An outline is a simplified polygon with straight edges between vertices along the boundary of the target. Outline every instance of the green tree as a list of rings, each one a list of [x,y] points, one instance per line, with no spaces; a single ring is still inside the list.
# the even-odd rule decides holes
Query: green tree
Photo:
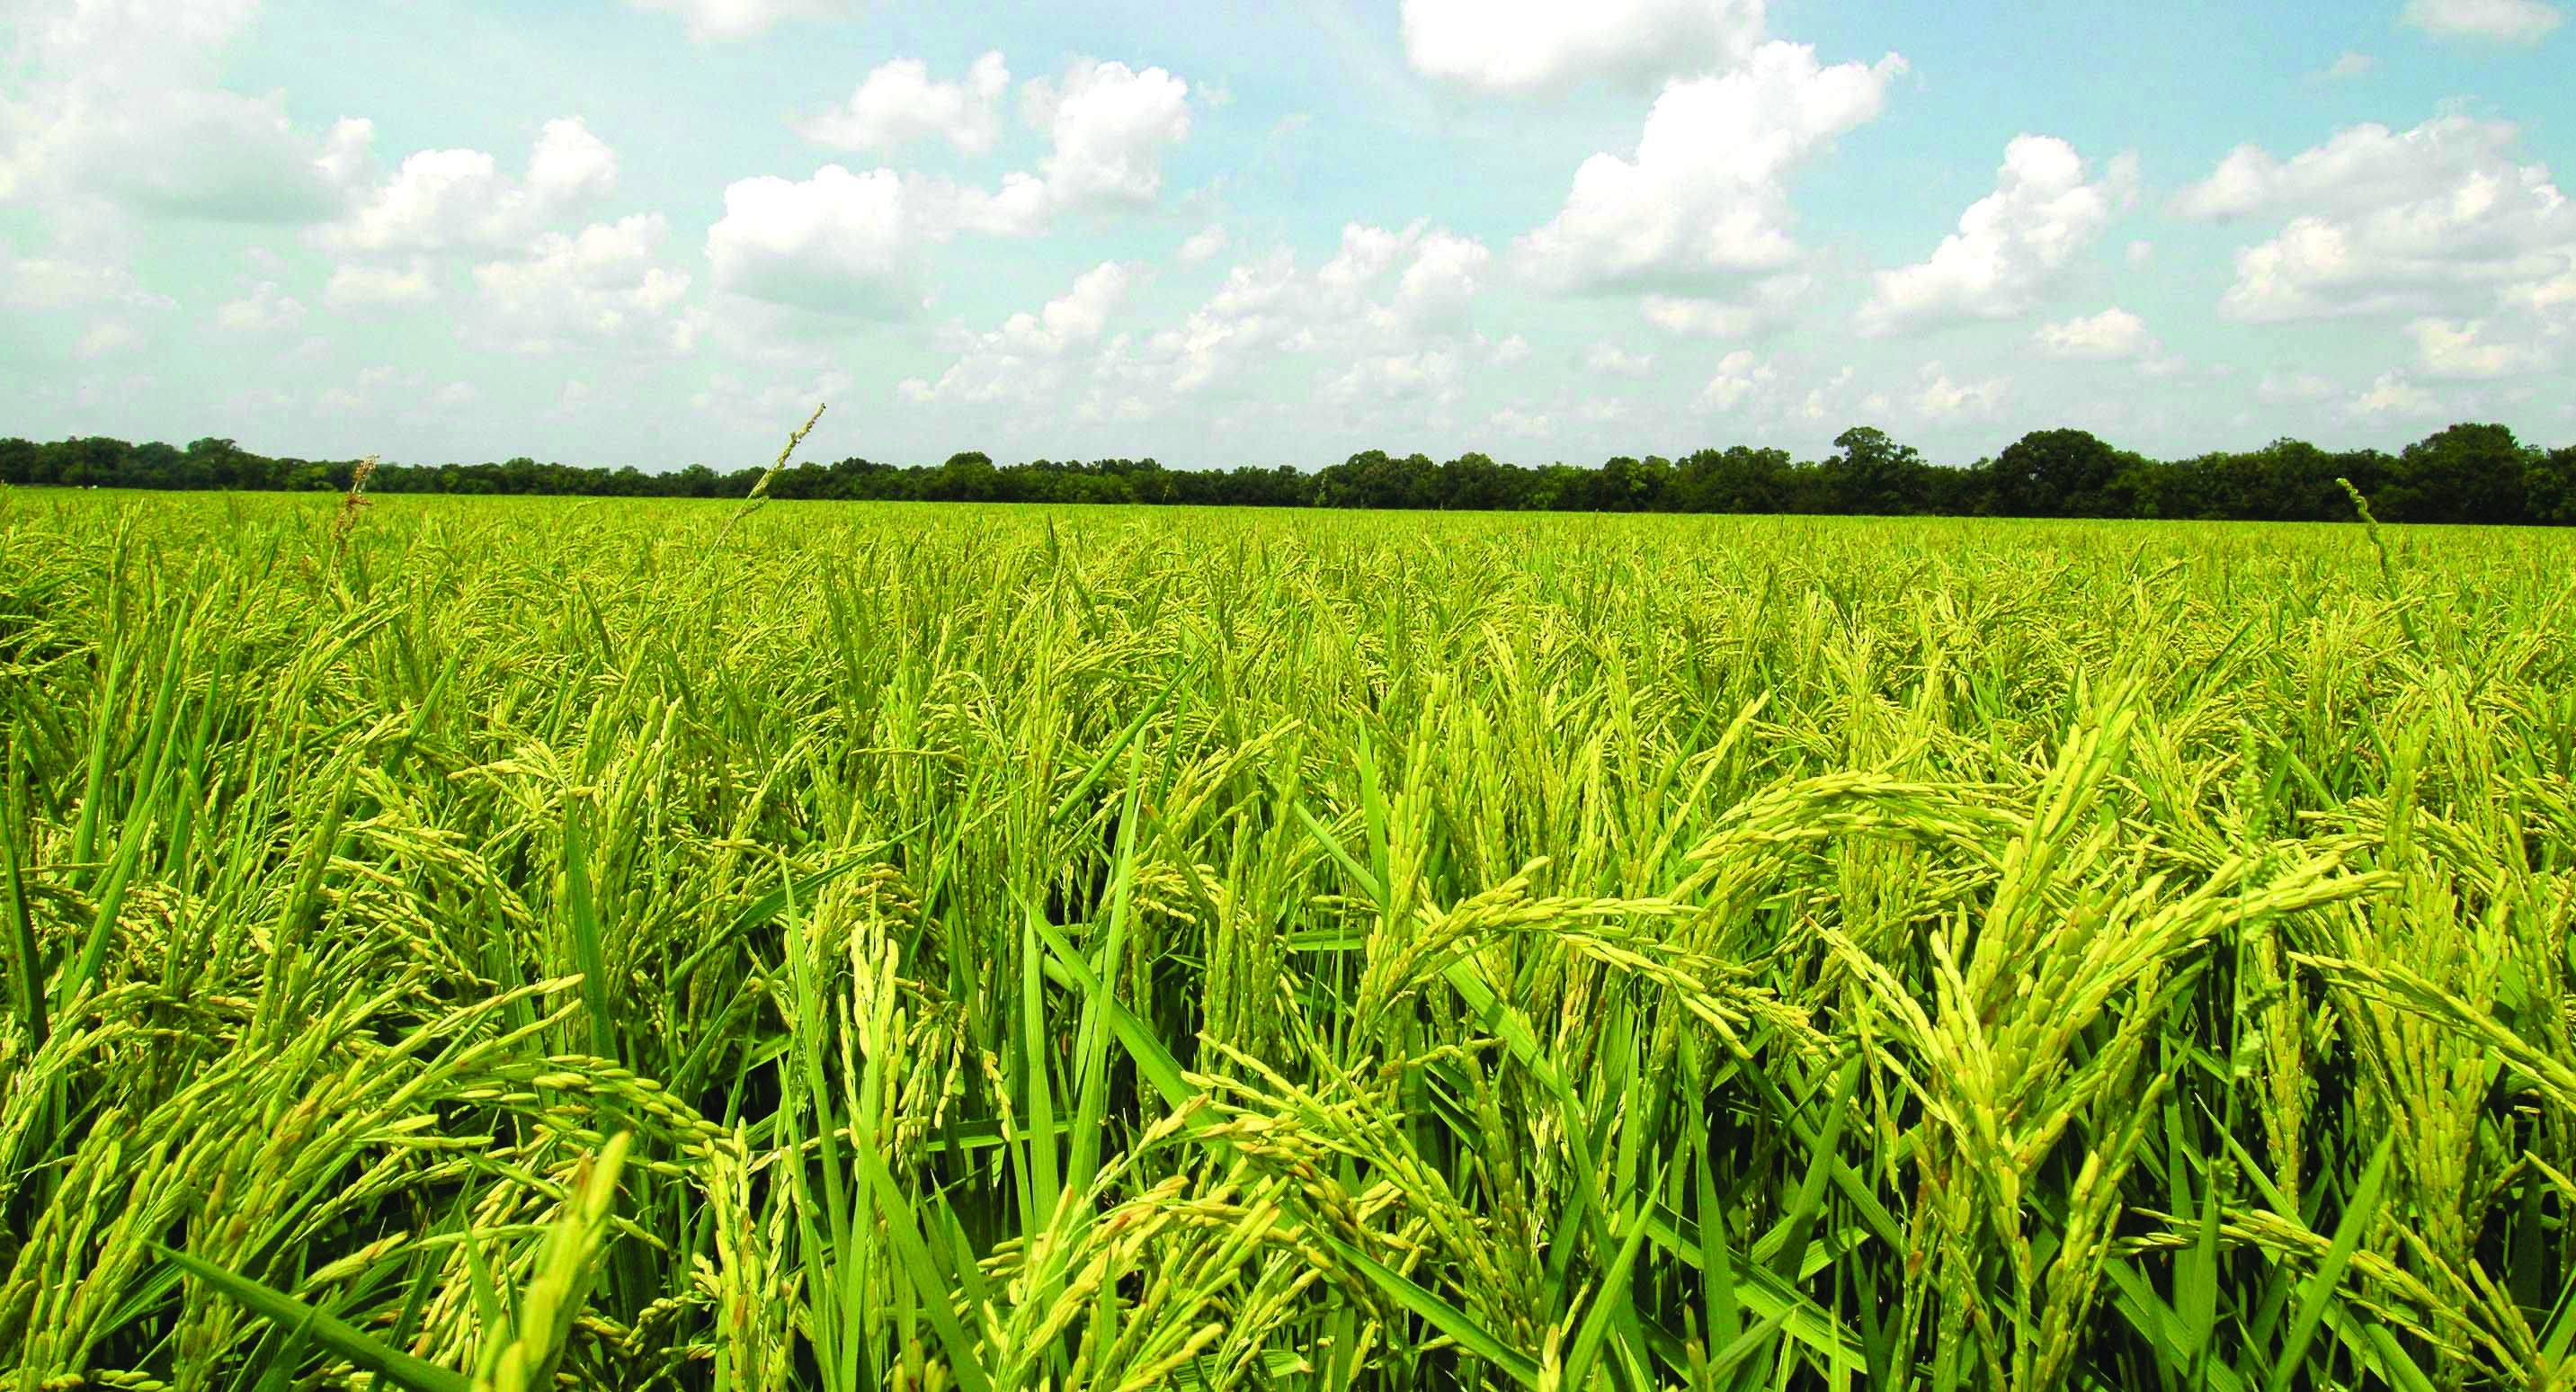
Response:
[[[2460,423],[2409,446],[2399,455],[2379,509],[2388,521],[2498,524],[2525,521],[2525,475],[2531,459],[2505,425]]]
[[[1833,441],[1839,452],[1824,462],[1829,496],[1836,510],[1845,514],[1898,515],[1919,511],[1926,491],[1923,471],[1928,467],[1915,447],[1899,444],[1877,427],[1859,426],[1846,430]]]
[[[2062,428],[2032,432],[2009,446],[1993,461],[1989,474],[1998,513],[2022,516],[2095,517],[2111,515],[2110,485],[2131,459],[2087,431]]]
[[[2551,525],[2576,525],[2576,446],[2568,446],[2543,454],[2533,451],[2525,475],[2526,507],[2531,521]]]

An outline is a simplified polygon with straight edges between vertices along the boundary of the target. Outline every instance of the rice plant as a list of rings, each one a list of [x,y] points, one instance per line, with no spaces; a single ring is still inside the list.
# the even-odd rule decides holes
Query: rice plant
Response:
[[[2507,531],[2195,524],[1161,512],[401,497],[357,511],[351,499],[0,492],[0,977],[0,1384],[13,1389],[530,1388],[2576,1388],[2576,537]]]

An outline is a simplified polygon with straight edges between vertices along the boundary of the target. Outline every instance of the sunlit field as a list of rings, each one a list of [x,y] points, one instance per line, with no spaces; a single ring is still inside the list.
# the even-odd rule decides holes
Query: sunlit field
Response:
[[[1262,512],[777,503],[731,526],[729,503],[125,494],[0,492],[0,937],[0,1366],[15,1389],[522,1388],[2576,1388],[2576,958],[2576,532],[2306,525]]]

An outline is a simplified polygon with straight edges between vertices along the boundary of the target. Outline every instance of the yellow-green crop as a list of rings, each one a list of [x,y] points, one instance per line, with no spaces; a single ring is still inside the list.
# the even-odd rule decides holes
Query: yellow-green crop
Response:
[[[1013,510],[781,503],[740,519],[729,504],[134,496],[0,493],[0,891],[0,1388],[745,1388],[2576,1388],[2575,535],[2321,527]]]

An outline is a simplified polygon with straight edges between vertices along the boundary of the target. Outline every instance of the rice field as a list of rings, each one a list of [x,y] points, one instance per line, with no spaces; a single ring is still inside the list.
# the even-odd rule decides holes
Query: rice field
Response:
[[[1124,511],[780,503],[732,525],[726,504],[134,495],[0,492],[0,938],[0,1385],[11,1388],[1704,1389],[2576,1388],[2576,783],[2576,534],[2345,526]]]

